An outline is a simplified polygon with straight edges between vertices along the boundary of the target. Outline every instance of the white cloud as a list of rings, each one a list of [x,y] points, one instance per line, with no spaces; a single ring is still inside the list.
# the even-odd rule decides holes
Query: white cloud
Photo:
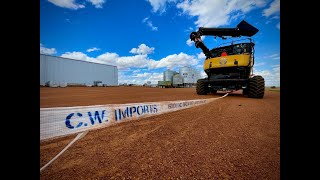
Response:
[[[197,65],[199,60],[194,57],[181,52],[181,53],[177,54],[173,54],[159,60],[154,60],[148,58],[147,54],[138,55],[130,56],[120,56],[115,53],[111,53],[107,52],[98,56],[95,58],[89,56],[81,52],[67,52],[60,56],[62,57],[80,60],[105,64],[113,65],[118,67],[118,69],[141,68],[155,69],[162,68],[167,68],[171,69],[188,65]]]
[[[254,67],[262,66],[265,65],[265,62],[261,62],[260,63],[256,63],[255,62]]]
[[[64,8],[72,9],[76,10],[78,9],[85,8],[85,5],[83,4],[77,4],[75,1],[77,0],[47,0],[57,6]],[[87,0],[87,2],[89,2],[94,6],[96,7],[94,8],[103,8],[102,6],[105,2],[105,0]]]
[[[168,56],[159,60],[155,60],[151,59],[148,58],[147,54],[131,56],[125,56],[121,57],[119,56],[115,53],[106,53],[101,55],[97,57],[98,60],[106,63],[118,66],[119,69],[136,68],[146,68],[151,69],[166,68],[172,69],[176,67],[179,67],[187,65],[195,65],[197,64],[199,60],[195,58],[194,57],[181,52],[182,53],[169,55]]]
[[[256,75],[261,75],[265,80],[265,85],[268,86],[280,86],[280,65],[278,64],[279,65],[274,65],[272,69],[270,70],[255,70],[252,72]]]
[[[141,74],[137,74],[132,77],[139,78],[143,78],[150,77],[151,73],[147,73],[145,72]]]
[[[158,27],[154,26],[153,25],[151,21],[148,21],[147,24],[151,29],[153,31],[158,31]]]
[[[149,17],[147,17],[143,19],[142,22],[142,23],[146,23],[148,27],[150,27],[152,31],[158,31],[158,27],[154,26],[151,20],[149,20]]]
[[[85,8],[85,6],[81,4],[78,4],[74,1],[76,0],[47,0],[57,6],[61,7],[66,8],[77,10],[78,9]]]
[[[203,63],[199,64],[194,67],[200,72],[201,71],[203,71]]]
[[[186,42],[187,45],[191,47],[194,43],[192,43],[194,42],[190,40],[190,37]]]
[[[159,73],[150,71],[148,73],[144,73],[129,75],[125,75],[120,69],[118,80],[120,84],[126,83],[129,84],[143,84],[149,82],[147,81],[151,81],[151,84],[157,84],[158,82],[163,80],[163,73]]]
[[[276,26],[276,29],[277,27],[280,31],[280,21]]]
[[[132,71],[134,72],[132,73],[136,73],[141,72],[141,69],[137,69]]]
[[[244,19],[244,15],[245,17],[244,13],[240,12],[238,12],[230,16],[230,19],[231,21],[240,19]]]
[[[178,0],[147,0],[151,5],[153,9],[153,12],[155,12],[159,11],[160,15],[161,14],[166,11],[166,4],[171,2],[175,2]]]
[[[94,58],[92,58],[81,52],[77,52],[76,51],[72,52],[67,52],[61,55],[61,57],[73,59],[78,60],[80,60],[94,62]]]
[[[132,68],[130,67],[142,68],[149,67],[149,65],[152,60],[149,60],[146,54],[144,55],[127,56],[119,57],[116,62],[119,68]]]
[[[276,54],[266,55],[262,56],[262,59],[280,59],[280,54],[278,53],[274,53]],[[258,57],[258,59],[259,59],[259,58]]]
[[[151,84],[158,84],[158,81],[162,81],[163,79],[163,73],[151,73],[150,76],[148,76],[145,80],[144,78],[144,82],[152,81],[151,82]]]
[[[275,54],[273,54],[268,57],[275,60],[277,59],[280,59],[280,55],[277,53]]]
[[[118,70],[118,80],[119,84],[127,83],[128,84],[135,84],[137,83],[132,83],[134,82],[130,81],[135,79],[131,78],[132,75],[128,75],[125,73],[128,73],[124,70],[120,70],[122,69]]]
[[[165,11],[166,0],[149,0],[149,2],[151,5],[153,9],[153,12],[157,12],[159,9],[160,13]]]
[[[148,63],[149,65],[151,60],[149,60],[146,54],[142,55],[126,56],[122,56],[121,58],[118,54],[114,53],[110,53],[108,52],[98,56],[96,59],[105,64],[109,64],[114,65],[118,67],[118,69],[139,68],[144,68],[148,67]]]
[[[278,76],[280,76],[280,64],[275,65],[271,66],[273,67],[272,70],[274,72],[278,73]]]
[[[177,68],[188,65],[197,65],[199,61],[196,57],[180,52],[179,54],[175,54],[169,55],[159,60],[153,60],[148,57],[148,53],[153,52],[154,48],[150,48],[144,44],[138,48],[132,49],[131,52],[140,53],[136,55],[130,56],[120,56],[116,53],[112,53],[108,52],[102,54],[96,57],[91,57],[84,53],[80,52],[66,52],[60,56],[67,58],[87,61],[92,62],[117,66],[119,70],[127,70],[131,68],[145,68],[149,70],[164,68],[172,69]]]
[[[138,48],[132,48],[130,51],[130,53],[137,54],[149,54],[153,53],[155,48],[153,47],[151,47],[151,48],[144,44],[140,44]]]
[[[268,56],[272,58],[278,56],[280,55],[277,53],[275,54],[270,55]]]
[[[200,74],[201,78],[207,78],[208,77],[207,74],[203,71],[202,70]]]
[[[93,5],[97,8],[102,8],[102,6],[105,2],[105,0],[86,0],[91,3],[93,4],[91,5]]]
[[[189,28],[184,31],[186,32],[190,32],[194,31],[192,27],[189,27]]]
[[[162,60],[156,61],[151,61],[149,65],[149,67],[150,69],[167,67],[167,68],[172,69],[176,67],[180,67],[190,65],[197,65],[199,60],[197,59],[193,56],[188,55],[182,52],[178,53],[180,54],[173,54],[161,59]]]
[[[185,0],[184,2],[178,3],[176,7],[183,10],[183,13],[187,14],[191,16],[196,16],[198,20],[194,23],[199,27],[216,27],[226,25],[230,23],[230,20],[235,19],[242,16],[252,10],[256,8],[265,6],[265,0],[254,0],[250,1],[246,0],[231,0],[227,1],[213,0]]]
[[[119,65],[117,61],[119,59],[119,55],[115,53],[111,53],[107,52],[103,54],[102,54],[95,58],[101,62],[105,63],[103,64],[108,64],[118,66],[119,69],[125,68],[123,67],[119,67]]]
[[[55,48],[48,48],[44,47],[44,45],[40,43],[40,54],[45,54],[50,55],[58,53],[57,52]]]
[[[142,22],[144,23],[150,18],[148,17],[147,17],[143,19]]]
[[[204,53],[202,52],[198,54],[198,59],[205,59],[206,57]]]
[[[100,48],[92,47],[94,48],[91,48],[87,49],[87,52],[91,52],[100,50]]]
[[[276,14],[280,12],[280,0],[274,0],[270,5],[268,8],[263,11],[263,16],[268,17],[274,14]]]

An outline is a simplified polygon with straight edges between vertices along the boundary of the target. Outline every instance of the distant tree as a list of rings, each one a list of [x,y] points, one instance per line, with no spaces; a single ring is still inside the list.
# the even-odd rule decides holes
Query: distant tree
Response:
[[[275,89],[277,87],[275,86],[271,86],[272,89]]]

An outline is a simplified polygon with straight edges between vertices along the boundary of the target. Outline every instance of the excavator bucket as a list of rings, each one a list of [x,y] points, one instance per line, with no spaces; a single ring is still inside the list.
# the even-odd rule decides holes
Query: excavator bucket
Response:
[[[240,33],[238,33],[242,36],[246,36],[250,37],[256,34],[259,30],[245,21],[243,20],[237,25],[237,29],[238,28]]]
[[[200,36],[203,35],[209,35],[221,37],[225,36],[238,37],[242,36],[246,36],[250,37],[256,34],[259,30],[245,21],[243,19],[237,26],[236,28],[210,28],[200,27],[198,32]]]

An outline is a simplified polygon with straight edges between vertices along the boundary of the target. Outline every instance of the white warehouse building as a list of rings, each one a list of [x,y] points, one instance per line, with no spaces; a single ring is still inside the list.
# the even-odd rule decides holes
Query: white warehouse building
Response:
[[[96,82],[109,86],[113,86],[118,85],[118,71],[117,66],[103,64],[90,62],[81,60],[77,60],[66,58],[53,56],[42,54],[40,54],[40,85],[44,86],[51,82],[57,83],[65,83],[68,85],[92,85]]]

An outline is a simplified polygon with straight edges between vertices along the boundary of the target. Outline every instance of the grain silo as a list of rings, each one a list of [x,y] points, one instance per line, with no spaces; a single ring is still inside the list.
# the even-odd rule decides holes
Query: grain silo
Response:
[[[164,71],[163,76],[163,81],[168,81],[172,82],[173,80],[173,76],[178,73],[174,71],[167,69],[169,70]]]
[[[202,78],[201,77],[199,71],[198,71],[195,69],[193,69],[193,75],[192,80],[193,78],[193,84],[196,84],[198,79]]]
[[[184,66],[179,69],[179,74],[182,75],[185,88],[186,87],[190,87],[197,83],[197,81],[200,77],[198,72],[193,68],[192,67]]]
[[[178,74],[175,74],[173,77],[173,86],[176,87],[183,87],[183,79],[182,75]]]
[[[80,85],[84,86],[87,85],[93,85],[98,82],[99,84],[109,86],[113,86],[118,85],[118,70],[116,66],[109,65],[90,62],[81,60],[77,60],[66,58],[40,54],[40,85],[44,86],[50,84],[54,87],[57,85]]]

